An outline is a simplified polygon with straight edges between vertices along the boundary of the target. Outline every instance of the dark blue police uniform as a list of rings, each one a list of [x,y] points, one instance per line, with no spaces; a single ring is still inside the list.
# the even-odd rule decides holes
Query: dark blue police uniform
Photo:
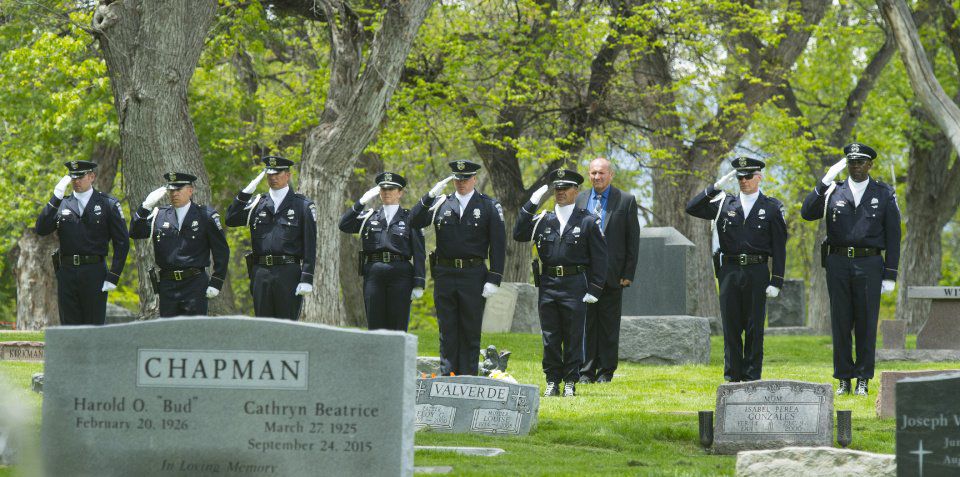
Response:
[[[101,291],[105,281],[117,285],[129,250],[129,239],[120,203],[116,198],[93,189],[90,198],[82,212],[75,194],[60,200],[54,195],[38,216],[35,228],[38,235],[44,236],[57,231],[59,239],[59,267],[57,272],[59,315],[61,325],[103,325],[108,292]],[[95,170],[96,164],[89,161],[71,161],[66,164],[71,177],[78,178]],[[104,264],[110,242],[113,248],[113,255],[109,272]]]
[[[501,206],[496,200],[475,190],[461,217],[459,202],[454,193],[434,199],[427,194],[410,210],[412,227],[421,228],[433,224],[436,234],[436,252],[430,259],[434,284],[434,298],[440,334],[441,373],[446,375],[452,372],[457,375],[476,375],[478,371],[482,320],[485,303],[482,293],[485,283],[500,286],[505,262],[505,228]],[[476,174],[481,166],[469,161],[454,161],[449,164],[457,179],[467,179]],[[489,270],[484,262],[489,257]]]
[[[225,279],[229,256],[229,249],[218,212],[212,208],[191,202],[182,224],[178,222],[176,210],[172,205],[155,208],[152,212],[140,206],[130,223],[130,237],[134,239],[151,239],[159,275],[159,317],[206,315],[208,307],[206,292],[208,286],[220,290]],[[192,183],[197,177],[184,173],[167,173],[169,189],[179,188]],[[213,271],[209,278],[205,270],[210,264],[211,253],[213,257]]]
[[[384,329],[407,331],[409,322],[412,289],[425,287],[425,245],[422,231],[410,224],[411,215],[408,209],[398,208],[388,223],[383,207],[363,211],[363,205],[358,202],[345,212],[339,221],[339,229],[346,233],[359,233],[362,241],[362,249],[360,259],[360,272],[364,279],[364,301],[369,329]],[[400,175],[387,172],[376,176],[378,186],[404,188],[407,181]]]
[[[529,201],[521,208],[513,233],[513,238],[520,242],[534,241],[543,267],[539,279],[538,307],[544,347],[542,364],[549,390],[562,380],[572,392],[579,379],[584,357],[584,334],[587,305],[584,301],[585,295],[600,296],[603,291],[607,268],[607,247],[602,231],[600,218],[575,205],[563,231],[554,211],[546,211],[535,216],[537,205]],[[568,187],[582,183],[583,177],[572,170],[552,171],[549,177],[555,186]]]
[[[834,366],[834,377],[848,383],[852,377],[862,381],[866,395],[866,381],[874,376],[876,336],[878,321],[881,287],[882,280],[896,280],[900,251],[900,213],[893,187],[871,178],[857,206],[849,181],[838,181],[831,185],[819,184],[805,199],[800,213],[807,220],[826,219],[827,236],[822,250],[830,300]],[[876,156],[875,151],[857,142],[844,148],[848,161],[863,156],[872,161]],[[852,354],[853,336],[855,337],[856,361]]]
[[[720,244],[719,294],[724,336],[724,379],[731,382],[761,380],[762,369],[766,294],[767,286],[783,288],[787,234],[782,202],[760,192],[748,216],[744,217],[744,211],[739,195],[726,195],[722,200],[714,200],[721,191],[711,185],[686,205],[686,213],[699,218],[714,220]],[[757,173],[766,165],[762,161],[751,158],[737,158],[731,161],[739,176]]]
[[[296,192],[290,187],[280,204],[275,204],[269,193],[253,195],[241,191],[228,208],[225,225],[232,227],[249,226],[253,253],[247,258],[251,293],[253,298],[255,316],[298,320],[301,314],[303,297],[295,294],[297,285],[301,283],[312,284],[315,270],[317,233],[315,204],[305,196]],[[294,161],[275,156],[263,157],[268,175],[289,170]]]

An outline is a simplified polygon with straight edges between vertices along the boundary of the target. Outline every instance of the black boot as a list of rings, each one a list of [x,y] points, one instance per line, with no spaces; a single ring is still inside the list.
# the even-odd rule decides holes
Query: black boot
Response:
[[[546,388],[543,395],[545,397],[555,396],[559,396],[560,394],[559,388],[556,382],[547,382]]]
[[[857,378],[857,385],[854,394],[860,396],[868,396],[868,383],[869,379],[863,378]]]
[[[574,397],[575,395],[575,384],[571,382],[566,382],[564,388],[563,397]]]
[[[851,384],[850,379],[840,379],[838,389],[837,387],[836,395],[847,395],[851,394]]]

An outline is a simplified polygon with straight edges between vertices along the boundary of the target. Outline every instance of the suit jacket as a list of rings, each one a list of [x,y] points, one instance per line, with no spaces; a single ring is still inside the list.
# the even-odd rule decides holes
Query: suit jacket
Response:
[[[625,193],[610,185],[610,190],[604,210],[603,223],[602,227],[607,246],[608,262],[606,280],[606,285],[610,287],[619,287],[621,279],[634,280],[638,257],[640,225],[639,225],[637,201],[633,195]],[[592,187],[580,192],[576,200],[576,207],[586,209],[590,195],[594,193]]]

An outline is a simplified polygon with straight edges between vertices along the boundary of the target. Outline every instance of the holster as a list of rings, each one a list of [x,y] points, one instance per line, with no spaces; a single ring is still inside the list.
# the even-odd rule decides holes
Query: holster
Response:
[[[719,273],[721,265],[721,252],[718,250],[713,253],[712,258],[713,268],[715,273],[715,277],[719,279]]]
[[[541,273],[541,267],[539,259],[533,259],[531,262],[531,266],[532,270],[534,283],[536,287],[540,287]]]
[[[249,279],[253,280],[253,268],[256,262],[256,257],[253,252],[249,252],[244,255],[244,259]]]
[[[149,278],[153,289],[154,293],[159,294],[159,289],[160,281],[159,272],[156,267],[151,267],[148,271]]]
[[[821,266],[826,268],[827,264],[827,259],[829,248],[829,244],[824,240],[820,245],[820,250]]]
[[[51,258],[52,260],[55,273],[59,271],[61,265],[60,252],[61,251],[57,250],[56,251],[52,253]]]
[[[428,259],[430,266],[431,276],[433,276],[435,267],[437,263],[437,260],[436,251],[431,251],[429,254],[429,259]]]
[[[359,250],[358,252],[357,269],[358,275],[363,276],[363,269],[365,258],[365,253],[363,250]]]

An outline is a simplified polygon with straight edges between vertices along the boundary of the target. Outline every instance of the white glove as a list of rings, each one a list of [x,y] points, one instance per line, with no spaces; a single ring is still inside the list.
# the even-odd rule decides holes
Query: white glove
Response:
[[[781,290],[777,287],[771,285],[766,288],[766,296],[770,298],[774,298],[778,296],[780,291]]]
[[[582,301],[585,303],[592,304],[597,302],[599,298],[597,298],[592,295],[588,293],[583,297]]]
[[[827,173],[823,177],[821,182],[825,185],[829,185],[834,179],[846,166],[847,159],[843,158],[828,169]]]
[[[161,187],[149,193],[147,197],[143,200],[142,207],[145,209],[150,210],[165,196],[167,191],[165,187]]]
[[[536,190],[531,196],[530,201],[534,204],[539,204],[539,203],[546,192],[548,191],[549,187],[548,185],[544,185]]]
[[[432,187],[428,193],[429,197],[434,198],[438,196],[442,191],[446,185],[450,180],[454,179],[453,174],[435,184],[433,188]]]
[[[881,284],[882,293],[889,293],[895,290],[896,282],[893,280],[883,280]]]
[[[244,193],[249,194],[253,193],[258,185],[264,177],[266,173],[265,169],[241,191]]]
[[[69,175],[64,175],[60,180],[55,186],[53,194],[59,199],[63,199],[67,188],[72,179]]]
[[[714,183],[714,188],[717,189],[721,188],[721,186],[732,178],[737,173],[736,169],[734,169],[729,172]]]
[[[220,291],[214,287],[208,286],[206,290],[206,296],[209,300],[209,298],[213,298],[219,295]]]
[[[109,292],[114,290],[118,287],[116,285],[108,281],[104,281],[103,285],[102,286],[101,292]]]
[[[361,205],[365,205],[371,201],[371,200],[379,195],[380,189],[379,185],[370,189],[363,194],[359,200]]]
[[[312,284],[306,283],[299,283],[295,291],[295,295],[299,296],[303,296],[313,291],[313,287]]]
[[[424,293],[424,289],[419,287],[417,287],[412,290],[411,295],[411,300],[418,299],[422,297]]]
[[[483,298],[488,298],[497,292],[499,288],[498,286],[492,283],[488,282],[484,284],[482,294]]]

